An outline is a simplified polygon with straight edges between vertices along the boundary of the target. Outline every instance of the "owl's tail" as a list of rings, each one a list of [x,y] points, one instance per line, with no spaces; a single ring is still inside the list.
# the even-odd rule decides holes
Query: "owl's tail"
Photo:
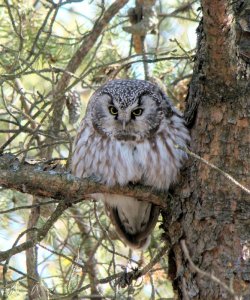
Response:
[[[135,249],[146,249],[150,243],[151,237],[150,235],[154,228],[158,219],[160,208],[152,203],[137,200],[137,199],[121,196],[116,196],[116,200],[112,197],[104,200],[107,213],[119,236],[130,248]]]

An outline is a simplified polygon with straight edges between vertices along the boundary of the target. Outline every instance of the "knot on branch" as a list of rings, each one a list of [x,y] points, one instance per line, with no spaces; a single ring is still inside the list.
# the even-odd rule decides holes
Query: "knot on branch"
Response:
[[[0,154],[0,168],[4,170],[5,169],[9,168],[13,170],[14,171],[19,169],[20,162],[19,161],[14,155],[10,153],[5,153],[7,154]]]
[[[117,285],[122,288],[126,288],[127,286],[131,285],[131,284],[133,280],[137,280],[141,275],[141,273],[138,268],[134,268],[136,269],[132,269],[132,271],[127,272],[127,270],[124,271],[116,281],[115,285]]]

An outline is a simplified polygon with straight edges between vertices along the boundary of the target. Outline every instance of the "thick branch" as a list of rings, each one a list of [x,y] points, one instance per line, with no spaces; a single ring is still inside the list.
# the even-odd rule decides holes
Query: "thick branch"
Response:
[[[89,179],[79,179],[73,176],[69,173],[61,170],[52,169],[48,170],[49,166],[42,163],[33,164],[25,163],[23,164],[11,154],[5,154],[0,157],[0,186],[42,197],[48,197],[60,200],[66,200],[70,203],[93,199],[95,194],[102,193],[120,194],[136,198],[140,200],[151,202],[163,207],[166,207],[166,194],[155,191],[150,187],[143,187],[138,185],[134,186],[134,185],[124,187],[116,186],[111,188],[101,184],[93,182]]]

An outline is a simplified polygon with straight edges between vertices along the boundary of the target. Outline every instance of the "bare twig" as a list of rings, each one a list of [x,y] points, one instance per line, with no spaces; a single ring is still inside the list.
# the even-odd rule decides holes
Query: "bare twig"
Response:
[[[31,279],[32,280],[35,282],[37,282],[36,279],[31,277],[27,274],[18,269],[15,268],[11,266],[8,266],[8,270],[9,269],[17,273],[18,274],[22,275],[22,277]],[[4,264],[2,263],[0,263],[0,266],[4,267]],[[17,281],[21,279],[20,278],[18,279],[17,280]]]
[[[83,220],[78,218],[79,213],[77,209],[73,207],[73,208],[70,209],[73,214],[75,220],[82,235],[85,235],[88,240],[84,248],[84,252],[85,252],[87,257],[89,258],[85,265],[85,272],[87,272],[91,286],[91,294],[93,295],[97,295],[95,300],[101,299],[101,296],[98,290],[98,285],[96,284],[98,272],[97,267],[97,261],[95,255],[96,254],[92,252],[93,247],[94,249],[93,241],[88,237],[89,233],[89,231],[83,221]]]
[[[42,227],[38,229],[34,227],[33,227],[29,230],[33,230],[34,234],[33,233],[32,239],[27,240],[27,241],[20,244],[21,245],[16,245],[22,235],[27,233],[28,230],[27,230],[21,234],[19,236],[12,248],[8,250],[4,251],[0,251],[0,261],[2,261],[6,260],[6,265],[11,257],[16,254],[26,250],[32,247],[37,243],[38,243],[43,240],[43,239],[47,234],[51,228],[58,219],[67,208],[68,208],[69,204],[67,201],[61,201],[58,205],[54,212],[52,213],[50,218],[47,221]]]
[[[180,243],[181,243],[181,247],[185,256],[185,257],[188,261],[190,265],[191,269],[202,276],[208,278],[212,281],[218,284],[224,289],[231,295],[233,296],[235,300],[240,300],[241,298],[241,297],[236,295],[233,289],[233,287],[227,285],[214,275],[206,272],[202,270],[194,264],[191,258],[188,250],[186,244],[185,240],[181,240]]]
[[[29,119],[20,129],[20,130],[11,136],[0,148],[0,154],[2,154],[5,148],[12,143],[17,136],[21,133],[28,128],[31,123]],[[43,111],[50,103],[44,103],[44,104],[41,108],[41,109],[36,112],[32,117],[32,119],[36,119]],[[51,106],[47,113],[49,114],[52,109],[52,107]]]
[[[175,145],[176,148],[180,149],[191,156],[191,157],[195,158],[204,163],[213,169],[217,171],[230,181],[235,185],[237,186],[247,193],[250,194],[250,189],[244,186],[240,183],[234,178],[230,175],[216,166],[210,162],[209,162],[203,158],[188,149],[189,148],[178,146],[180,145]]]
[[[85,265],[81,264],[76,261],[72,259],[68,256],[63,254],[63,253],[53,250],[45,246],[40,243],[39,242],[39,247],[40,247],[50,252],[51,253],[60,257],[62,257],[70,262],[74,265],[82,269],[83,270],[85,269]]]
[[[19,206],[11,208],[12,209],[2,210],[0,211],[0,215],[13,212],[16,211],[28,209],[36,208],[41,206],[48,205],[53,203],[54,204],[60,201],[61,200],[59,200],[53,199],[55,200],[45,201],[47,202],[42,202],[30,205]]]
[[[116,280],[117,284],[121,284],[119,283],[124,282],[123,288],[124,287],[134,281],[150,272],[154,265],[158,262],[159,262],[162,257],[167,251],[170,245],[166,244],[165,245],[161,247],[155,256],[145,267],[140,270],[134,270],[127,273],[121,272],[115,274],[99,280],[95,283],[98,284],[103,284],[108,283],[114,280]],[[64,297],[59,294],[57,295],[61,297],[53,297],[50,299],[69,299],[69,298],[79,294],[84,291],[90,288],[91,286],[89,283],[81,288],[72,293],[68,294]],[[125,276],[127,281],[125,283],[124,280],[124,276]]]

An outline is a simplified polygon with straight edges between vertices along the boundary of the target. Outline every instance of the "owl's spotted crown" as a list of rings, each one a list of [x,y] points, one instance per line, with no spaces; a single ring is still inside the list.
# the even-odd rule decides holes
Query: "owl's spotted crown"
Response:
[[[106,85],[102,86],[100,90],[96,92],[96,95],[99,96],[104,94],[108,94],[120,104],[120,108],[124,109],[128,107],[132,104],[136,102],[142,95],[147,94],[151,96],[156,102],[159,102],[159,88],[155,85],[150,82],[142,80],[133,80],[129,79],[125,80],[114,80],[107,83]]]

